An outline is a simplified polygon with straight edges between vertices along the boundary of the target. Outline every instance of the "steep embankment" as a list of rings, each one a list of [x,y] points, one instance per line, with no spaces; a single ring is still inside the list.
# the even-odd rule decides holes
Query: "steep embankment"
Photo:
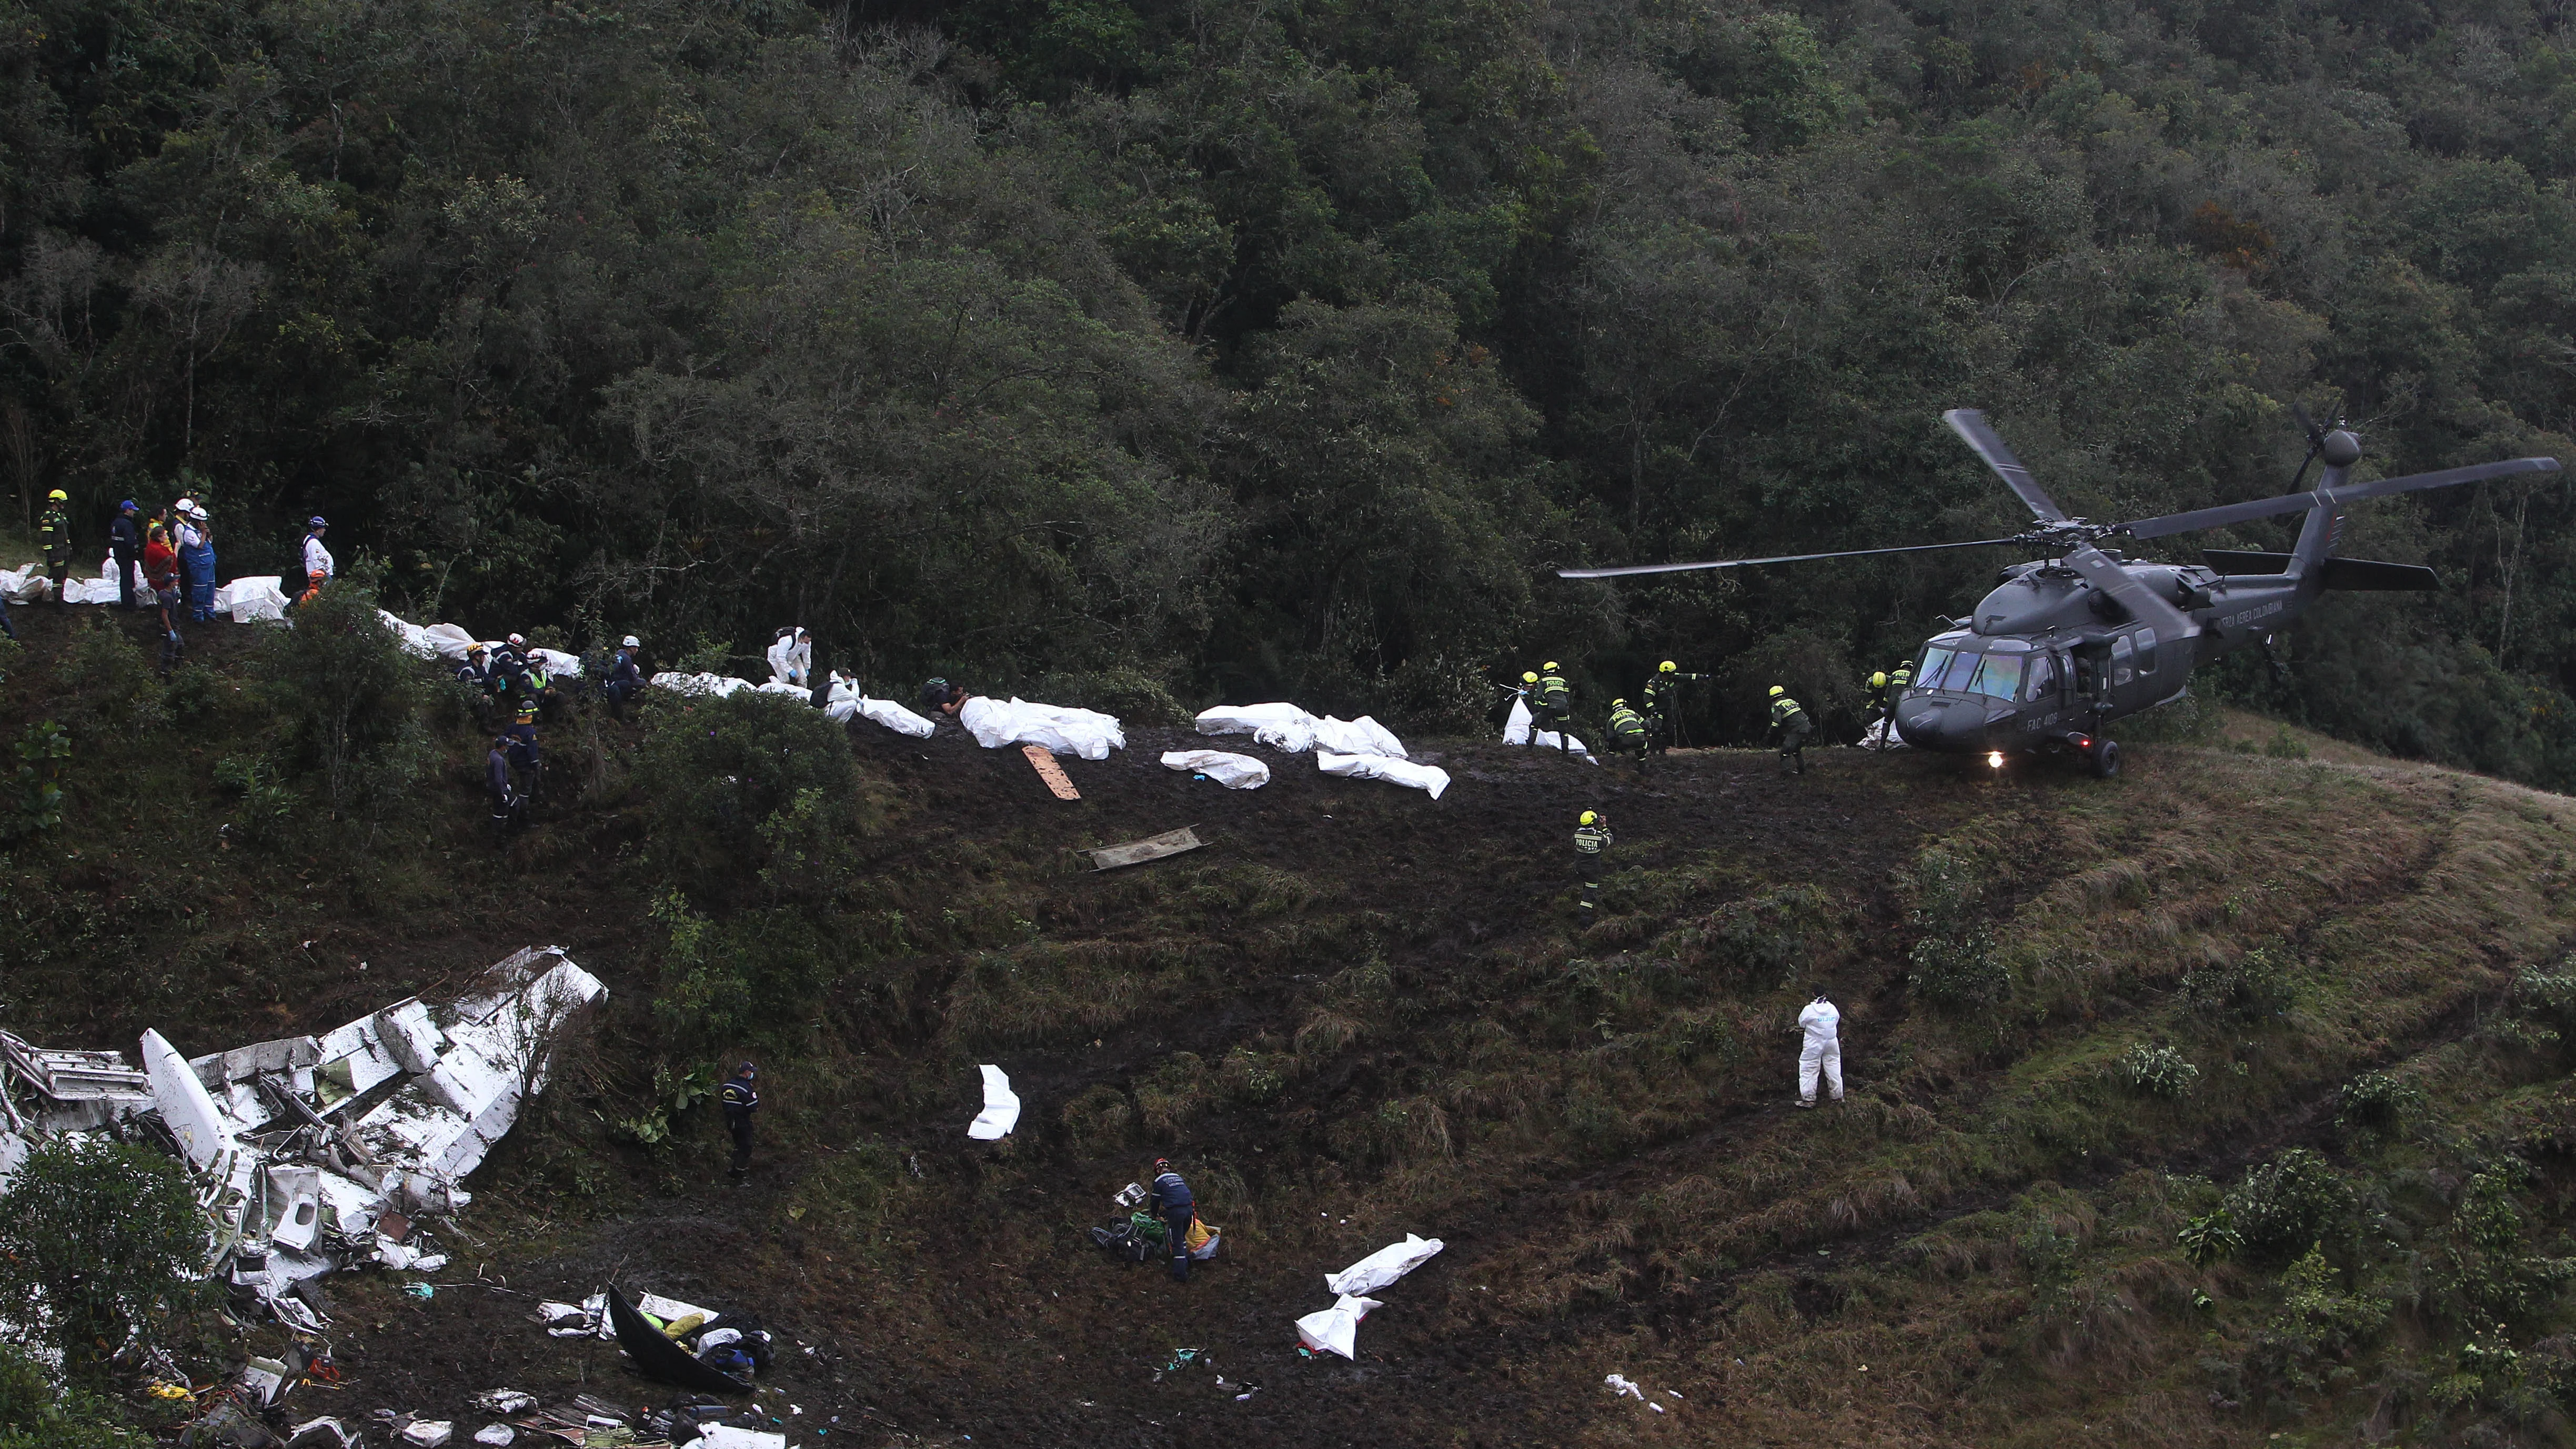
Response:
[[[1421,742],[1457,779],[1446,798],[1327,777],[1283,756],[1267,789],[1229,794],[1154,763],[1182,734],[1141,728],[1108,763],[1066,762],[1083,800],[1053,801],[1017,753],[861,730],[852,743],[885,817],[865,846],[876,904],[849,928],[891,944],[836,990],[811,1031],[767,1057],[770,1137],[753,1187],[726,1189],[712,1114],[685,1107],[653,1148],[617,1131],[654,1106],[653,1063],[709,1059],[733,1044],[669,1042],[646,1009],[661,943],[632,856],[642,798],[624,726],[599,725],[589,791],[495,857],[462,756],[420,801],[432,840],[392,862],[197,847],[230,804],[201,781],[252,724],[220,704],[139,752],[84,751],[64,831],[8,857],[16,948],[8,1021],[61,1044],[119,1045],[156,1023],[192,1051],[322,1025],[538,938],[567,943],[619,993],[598,1045],[486,1169],[450,1286],[428,1301],[341,1279],[345,1414],[382,1406],[448,1413],[493,1384],[644,1399],[604,1346],[546,1339],[511,1292],[574,1297],[606,1278],[757,1310],[795,1336],[778,1401],[798,1444],[974,1438],[976,1444],[2195,1443],[2488,1422],[2510,1436],[2550,1432],[2555,1292],[2496,1311],[2522,1367],[2463,1382],[2456,1345],[2559,1222],[2566,1111],[2550,981],[2570,932],[2567,800],[2439,770],[2145,746],[2118,782],[1827,750],[1803,779],[1750,751],[1676,756],[1647,778],[1485,743]],[[1082,1234],[1157,1153],[1188,1171],[1229,1251],[1187,1288],[1099,1257]],[[1290,1320],[1329,1303],[1321,1275],[1410,1230],[1450,1243],[1361,1327],[1358,1363],[1299,1358]],[[2274,1243],[2269,1207],[2239,1196],[2240,1252],[2196,1266],[2176,1236],[2248,1170],[2295,1146],[2320,1150],[2344,1196]],[[1790,1111],[1794,1012],[1813,981],[1844,1005],[1851,1100],[1815,1114]],[[1600,927],[1569,933],[1572,814],[1606,807],[1620,833]],[[1212,844],[1201,853],[1097,876],[1069,851],[1192,823]],[[977,1061],[1003,1064],[1027,1105],[1014,1139],[970,1144]],[[2511,1178],[2509,1234],[2460,1206],[2498,1172]],[[2397,1081],[2380,1120],[2337,1093],[2374,1069]],[[2305,1241],[2324,1243],[2333,1283],[2282,1283]],[[1602,1388],[1611,1370],[1644,1382],[1664,1412]]]

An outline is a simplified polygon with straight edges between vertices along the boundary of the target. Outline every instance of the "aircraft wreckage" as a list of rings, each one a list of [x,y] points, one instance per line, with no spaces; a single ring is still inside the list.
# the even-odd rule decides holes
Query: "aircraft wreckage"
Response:
[[[187,1060],[155,1029],[142,1034],[139,1069],[120,1052],[44,1050],[0,1031],[0,1195],[36,1141],[72,1134],[158,1144],[187,1165],[210,1223],[209,1271],[266,1302],[282,1321],[311,1330],[323,1322],[319,1292],[298,1288],[332,1271],[373,1263],[432,1271],[442,1265],[412,1227],[415,1219],[448,1214],[471,1199],[459,1186],[514,1124],[523,1105],[542,1089],[557,1041],[572,1021],[607,995],[602,982],[552,947],[524,949],[491,967],[464,996],[440,1005],[408,998],[320,1036],[290,1037]]]

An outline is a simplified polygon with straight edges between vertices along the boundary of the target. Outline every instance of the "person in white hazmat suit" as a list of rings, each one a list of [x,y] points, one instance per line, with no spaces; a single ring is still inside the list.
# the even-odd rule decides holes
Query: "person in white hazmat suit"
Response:
[[[766,658],[773,672],[773,682],[806,687],[811,683],[812,644],[809,633],[801,627],[782,630],[767,652]]]
[[[1809,1110],[1816,1106],[1819,1075],[1829,1085],[1833,1101],[1842,1101],[1844,1090],[1838,1034],[1839,1011],[1820,990],[1813,1001],[1801,1011],[1797,1024],[1803,1035],[1798,1071],[1799,1095],[1796,1107]]]

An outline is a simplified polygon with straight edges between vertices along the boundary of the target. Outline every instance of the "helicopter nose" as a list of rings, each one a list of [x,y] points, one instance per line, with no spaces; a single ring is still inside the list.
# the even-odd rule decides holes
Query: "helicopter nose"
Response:
[[[1913,747],[1932,751],[1967,752],[1982,747],[1986,723],[1984,710],[1963,699],[1917,696],[1900,700],[1895,714],[1898,733]]]

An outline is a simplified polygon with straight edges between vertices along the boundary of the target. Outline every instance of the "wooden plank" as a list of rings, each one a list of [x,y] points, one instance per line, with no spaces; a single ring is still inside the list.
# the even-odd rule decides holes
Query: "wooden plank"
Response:
[[[1039,744],[1023,745],[1023,752],[1055,798],[1068,801],[1080,800],[1079,794],[1050,751]]]
[[[1131,842],[1083,851],[1095,861],[1095,871],[1108,870],[1161,858],[1200,848],[1207,843],[1195,836],[1194,827],[1185,828]]]

